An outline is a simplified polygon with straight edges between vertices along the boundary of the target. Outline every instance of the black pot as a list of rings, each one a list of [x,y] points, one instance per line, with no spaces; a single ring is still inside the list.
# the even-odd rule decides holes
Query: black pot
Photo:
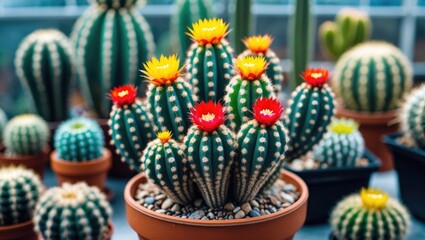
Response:
[[[369,161],[369,165],[365,167],[335,167],[323,169],[319,169],[299,171],[293,169],[286,165],[285,168],[301,177],[306,183],[309,189],[309,198],[308,202],[306,224],[318,224],[327,222],[333,208],[343,197],[353,193],[359,192],[362,187],[367,187],[372,173],[377,171],[380,166],[380,162],[373,154],[366,150],[363,156]]]
[[[424,189],[425,183],[425,151],[417,148],[408,147],[396,140],[403,134],[401,133],[394,133],[384,136],[384,142],[389,147],[393,154],[395,163],[395,168],[398,174],[400,196],[402,201],[413,215],[419,219],[425,222],[425,193]]]

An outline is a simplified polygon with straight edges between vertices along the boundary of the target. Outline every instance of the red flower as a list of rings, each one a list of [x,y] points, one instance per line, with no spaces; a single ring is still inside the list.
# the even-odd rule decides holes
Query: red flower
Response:
[[[327,69],[319,68],[309,68],[311,69],[306,69],[304,73],[303,72],[303,77],[307,84],[308,84],[314,87],[321,87],[328,82],[329,73]]]
[[[193,123],[202,131],[211,132],[215,130],[224,123],[225,119],[224,109],[221,103],[215,103],[211,100],[206,103],[203,100],[201,103],[197,103],[195,107],[191,109],[191,118]]]
[[[259,98],[253,106],[253,116],[257,121],[258,122],[267,126],[270,126],[276,123],[280,118],[283,111],[283,107],[276,98]]]
[[[133,104],[135,101],[137,93],[137,88],[131,85],[124,85],[122,86],[116,87],[110,92],[110,96],[114,104],[120,107],[121,107],[128,104]]]

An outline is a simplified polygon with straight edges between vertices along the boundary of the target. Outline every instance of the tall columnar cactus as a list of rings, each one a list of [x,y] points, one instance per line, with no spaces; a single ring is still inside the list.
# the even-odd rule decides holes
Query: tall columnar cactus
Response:
[[[166,194],[176,202],[184,204],[189,204],[193,201],[195,196],[194,193],[193,183],[190,176],[188,163],[181,144],[172,139],[171,138],[172,133],[168,131],[164,131],[157,134],[158,138],[155,140],[150,142],[144,151],[141,160],[142,163],[141,168],[155,184],[161,188]]]
[[[70,83],[74,74],[74,69],[71,45],[67,37],[59,31],[54,29],[38,30],[32,33],[25,38],[20,45],[16,53],[15,62],[16,72],[19,79],[30,95],[34,104],[37,113],[47,121],[59,121],[67,119],[69,114],[69,103]]]
[[[124,85],[113,89],[109,95],[114,103],[110,114],[110,118],[108,122],[109,128],[109,133],[111,137],[111,144],[114,144],[123,161],[129,164],[130,168],[133,169],[138,170],[140,165],[139,160],[142,156],[143,151],[150,140],[154,139],[154,128],[151,122],[151,118],[145,107],[140,100],[136,98],[137,93],[137,89],[130,85]]]
[[[235,0],[235,10],[233,18],[233,27],[234,27],[232,39],[233,39],[233,45],[235,48],[236,54],[240,54],[244,50],[244,46],[241,40],[251,35],[252,29],[252,14],[251,9],[253,0]]]
[[[224,109],[220,103],[215,104],[211,100],[207,103],[203,102],[197,104],[195,108],[191,110],[191,118],[194,124],[189,130],[187,135],[184,140],[185,150],[190,167],[194,175],[194,181],[198,186],[205,201],[210,207],[221,207],[227,203],[227,196],[229,188],[230,172],[235,154],[235,148],[234,134],[223,124],[225,120]]]
[[[409,91],[413,83],[411,66],[408,60],[399,49],[389,43],[381,42],[368,42],[358,45],[347,52],[339,59],[335,67],[332,83],[333,88],[340,99],[345,108],[356,111],[367,112],[384,112],[394,110],[399,106],[399,101],[407,91]]]
[[[80,117],[71,119],[64,122],[59,126],[54,135],[54,146],[60,159],[69,161],[78,162],[92,160],[94,160],[101,157],[104,144],[104,138],[102,130],[97,122],[91,119],[84,117]]]
[[[71,38],[74,43],[78,74],[81,82],[81,86],[86,99],[100,117],[107,118],[110,110],[110,102],[106,99],[104,94],[114,87],[125,84],[133,84],[137,86],[140,84],[139,79],[138,67],[141,62],[145,62],[153,54],[154,46],[153,37],[148,24],[143,17],[139,14],[136,6],[139,1],[135,0],[124,1],[124,0],[98,0],[93,2],[91,7],[79,19],[75,24]]]
[[[190,110],[194,105],[194,102],[198,99],[192,93],[191,86],[184,79],[180,77],[182,69],[179,66],[180,62],[176,55],[172,55],[168,57],[162,56],[158,59],[154,57],[144,65],[145,70],[142,71],[149,82],[147,96],[147,110],[152,114],[153,124],[162,131],[172,131],[176,139],[180,141],[182,140],[191,124],[189,116]]]
[[[221,19],[217,19],[202,19],[193,24],[188,34],[193,40],[195,42],[191,47],[188,52],[186,64],[187,73],[187,78],[193,87],[194,93],[198,95],[199,100],[206,101],[210,100],[215,101],[219,101],[224,97],[225,91],[225,87],[229,82],[233,74],[232,66],[233,62],[232,50],[227,42],[224,38],[228,33],[228,25]]]
[[[235,170],[235,197],[238,202],[243,203],[251,201],[275,173],[280,171],[280,167],[285,156],[285,152],[287,148],[286,144],[288,139],[285,128],[279,119],[283,111],[283,109],[278,100],[274,99],[259,98],[253,107],[253,113],[254,119],[242,125],[237,137],[238,147],[237,154],[237,158]]]
[[[3,140],[3,135],[4,129],[7,123],[8,119],[5,113],[1,108],[0,110],[0,145],[2,144]]]
[[[319,38],[322,46],[322,50],[325,52],[326,56],[335,61],[339,59],[342,54],[354,46],[369,39],[371,32],[371,21],[367,13],[356,9],[348,8],[346,9],[342,9],[337,15],[335,21],[326,21],[320,26],[319,33]]]
[[[423,149],[425,149],[425,84],[412,92],[407,99],[402,108],[401,115],[402,128],[406,136],[411,143],[416,147]]]
[[[330,129],[324,136],[315,148],[313,152],[315,159],[329,167],[355,166],[358,161],[361,157],[364,151],[365,147],[364,139],[358,129],[358,124],[352,120],[348,119],[334,119],[330,125]]]
[[[0,210],[0,226],[7,226],[30,221],[33,217],[35,207],[43,190],[42,184],[38,176],[30,170],[25,169],[21,167],[2,167],[0,170],[0,201],[1,205]]]
[[[112,210],[104,195],[95,187],[90,187],[85,183],[78,183],[74,185],[65,183],[60,187],[54,187],[48,190],[42,197],[36,207],[34,221],[36,231],[46,240],[65,240],[69,239],[78,240],[90,239],[97,240],[102,240],[110,230],[108,224],[111,219]]]
[[[49,137],[49,129],[46,122],[40,117],[36,115],[26,114],[17,116],[9,121],[5,128],[4,135],[4,144],[8,152],[15,155],[35,155],[43,152],[47,144]]]
[[[270,78],[273,85],[274,91],[276,95],[280,92],[283,79],[283,70],[281,65],[280,60],[274,52],[270,48],[271,43],[272,45],[273,40],[270,35],[257,35],[259,36],[254,36],[247,38],[243,41],[247,49],[240,54],[238,58],[248,56],[256,56],[265,57],[265,58],[269,65],[266,71],[266,75]]]
[[[388,195],[378,190],[370,189],[362,189],[360,194],[350,195],[337,204],[331,215],[331,223],[335,239],[342,240],[369,239],[385,239],[389,240],[404,239],[410,225],[409,215],[406,209],[399,203],[395,200],[388,197]]]

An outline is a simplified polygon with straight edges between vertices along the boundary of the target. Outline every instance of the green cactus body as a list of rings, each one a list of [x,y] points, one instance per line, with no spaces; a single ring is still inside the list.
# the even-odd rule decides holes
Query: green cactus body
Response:
[[[183,204],[190,204],[194,199],[194,192],[193,183],[190,178],[189,167],[181,145],[171,138],[171,132],[166,131],[158,133],[158,139],[150,142],[145,150],[141,159],[142,164],[141,168],[155,184],[161,188],[166,194],[176,202]]]
[[[1,108],[0,110],[0,145],[1,145],[3,141],[3,137],[4,129],[7,124],[8,119],[5,113]]]
[[[90,187],[85,183],[78,183],[74,185],[65,183],[60,187],[54,187],[48,190],[41,198],[36,208],[34,221],[35,225],[35,230],[46,240],[65,240],[69,239],[80,240],[87,239],[102,240],[110,230],[108,226],[112,214],[112,210],[104,195],[95,187]]]
[[[332,81],[332,85],[337,95],[341,100],[344,107],[350,110],[365,112],[384,112],[394,110],[399,106],[399,102],[405,93],[410,90],[413,82],[412,77],[411,68],[408,60],[399,49],[389,43],[381,42],[367,42],[358,45],[345,53],[336,64]]]
[[[33,217],[34,210],[39,198],[42,194],[43,188],[42,184],[38,176],[30,170],[25,169],[21,167],[1,167],[0,172],[0,226],[7,226],[30,221]]]
[[[16,72],[19,79],[30,95],[34,104],[37,113],[47,121],[59,121],[67,119],[69,114],[69,103],[70,83],[74,74],[71,45],[67,37],[58,30],[49,29],[47,30],[38,30],[26,37],[20,45],[16,53],[15,62]]]
[[[425,149],[425,84],[411,93],[404,104],[401,113],[402,130],[404,131],[405,135],[412,144],[416,147],[423,149]]]
[[[129,84],[140,85],[138,67],[141,62],[145,62],[153,53],[154,47],[153,37],[148,24],[143,17],[139,15],[134,5],[137,1],[103,1],[103,3],[99,0],[100,6],[95,4],[84,13],[75,24],[71,38],[74,43],[78,74],[81,82],[82,91],[86,99],[100,117],[107,118],[110,110],[110,102],[106,99],[104,94],[114,87],[125,84]]]
[[[134,6],[141,5],[139,4],[143,2],[143,0],[95,0],[91,2],[93,2],[99,6],[101,7],[117,9],[122,8],[130,8]]]
[[[241,40],[247,37],[251,34],[252,30],[252,14],[251,9],[253,0],[235,0],[235,9],[233,19],[233,37],[232,35],[233,41],[233,45],[235,48],[236,54],[240,54],[244,50],[244,46]]]
[[[8,152],[14,155],[35,155],[41,153],[46,147],[49,136],[49,129],[47,123],[40,117],[36,115],[26,114],[15,117],[9,121],[5,128],[4,135],[4,144]]]

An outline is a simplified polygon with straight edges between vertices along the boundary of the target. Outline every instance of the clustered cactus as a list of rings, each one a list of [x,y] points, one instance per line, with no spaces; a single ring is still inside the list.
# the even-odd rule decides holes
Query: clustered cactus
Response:
[[[401,112],[401,118],[402,128],[407,138],[411,144],[416,147],[421,149],[425,149],[425,94],[425,84],[413,91],[408,97],[406,101],[403,105]]]
[[[394,199],[388,197],[388,195],[378,190],[372,189],[362,189],[360,194],[354,194],[347,197],[337,204],[331,215],[331,223],[335,239],[341,240],[370,239],[387,239],[389,240],[404,239],[410,224],[409,219],[409,215],[406,209]]]
[[[38,114],[48,121],[59,121],[67,119],[69,114],[69,103],[70,83],[73,77],[74,72],[71,45],[67,37],[59,31],[54,29],[49,29],[45,30],[38,30],[32,33],[25,38],[20,45],[16,53],[15,64],[17,75],[31,97]]]
[[[3,141],[3,135],[4,129],[7,124],[8,119],[5,113],[1,108],[0,111],[0,147]]]

